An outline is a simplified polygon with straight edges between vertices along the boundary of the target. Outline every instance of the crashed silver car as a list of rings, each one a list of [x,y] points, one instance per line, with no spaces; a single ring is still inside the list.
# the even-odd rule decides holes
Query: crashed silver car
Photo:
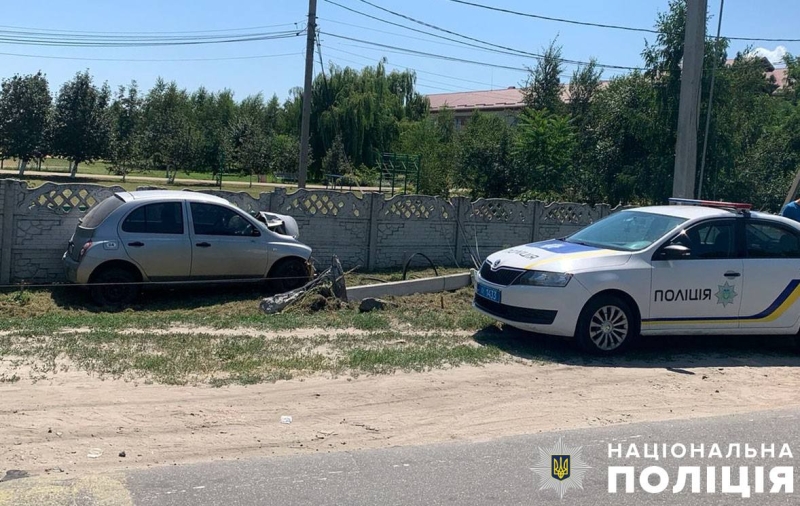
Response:
[[[141,286],[150,283],[213,280],[268,280],[277,292],[289,291],[305,284],[312,277],[311,248],[298,241],[299,233],[296,221],[290,217],[262,211],[254,218],[222,198],[206,194],[182,191],[136,191],[117,193],[96,205],[83,217],[71,239],[63,258],[67,278],[70,282],[89,286],[94,300],[99,304],[117,306],[130,303],[135,299]]]

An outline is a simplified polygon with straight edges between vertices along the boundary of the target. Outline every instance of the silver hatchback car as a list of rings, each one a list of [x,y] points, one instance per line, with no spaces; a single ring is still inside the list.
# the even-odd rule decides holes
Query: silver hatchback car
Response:
[[[99,304],[117,306],[132,302],[138,294],[141,282],[151,283],[208,280],[250,280],[269,279],[275,290],[281,292],[299,287],[309,280],[313,272],[310,261],[312,249],[297,240],[297,226],[292,218],[262,212],[255,219],[224,199],[211,195],[182,191],[137,191],[117,193],[96,205],[83,217],[71,239],[63,258],[67,278],[70,282],[90,285],[93,299]]]

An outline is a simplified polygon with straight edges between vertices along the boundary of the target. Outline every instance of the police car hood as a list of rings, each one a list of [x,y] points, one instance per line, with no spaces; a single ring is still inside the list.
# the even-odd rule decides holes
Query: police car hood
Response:
[[[548,240],[519,246],[494,253],[486,259],[493,269],[503,267],[510,268],[573,273],[588,270],[611,267],[624,264],[629,260],[632,255],[628,252],[606,249],[558,240]]]

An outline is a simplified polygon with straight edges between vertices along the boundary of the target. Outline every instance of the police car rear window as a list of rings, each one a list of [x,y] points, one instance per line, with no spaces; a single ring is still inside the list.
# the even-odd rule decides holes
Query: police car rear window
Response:
[[[627,251],[638,251],[646,248],[687,220],[686,218],[636,211],[621,211],[595,223],[570,236],[566,240],[570,242],[584,244],[590,246]]]

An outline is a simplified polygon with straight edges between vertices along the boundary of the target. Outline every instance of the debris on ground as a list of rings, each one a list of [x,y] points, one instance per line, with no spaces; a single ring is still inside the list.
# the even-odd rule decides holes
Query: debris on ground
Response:
[[[90,449],[87,455],[88,458],[99,458],[103,453],[101,449],[97,448],[94,448]]]
[[[28,472],[23,470],[8,470],[2,478],[0,478],[0,483],[5,482],[16,479],[26,478],[30,476]]]
[[[283,424],[291,424],[292,422],[292,416],[288,416],[284,415],[285,416],[281,416],[280,422]]]
[[[124,458],[126,457],[126,453],[124,450],[122,451],[118,454],[119,457]]]
[[[261,310],[267,314],[279,313],[288,307],[297,303],[304,302],[303,306],[311,312],[323,310],[330,307],[331,294],[337,302],[332,307],[338,309],[342,307],[342,302],[347,303],[347,293],[344,278],[345,274],[337,257],[333,255],[332,260],[332,265],[318,276],[304,286],[294,290],[262,299],[260,306]]]
[[[370,312],[376,310],[383,310],[389,307],[396,306],[396,304],[387,301],[379,298],[374,298],[370,297],[362,300],[359,306],[359,312],[363,313],[366,312]]]

